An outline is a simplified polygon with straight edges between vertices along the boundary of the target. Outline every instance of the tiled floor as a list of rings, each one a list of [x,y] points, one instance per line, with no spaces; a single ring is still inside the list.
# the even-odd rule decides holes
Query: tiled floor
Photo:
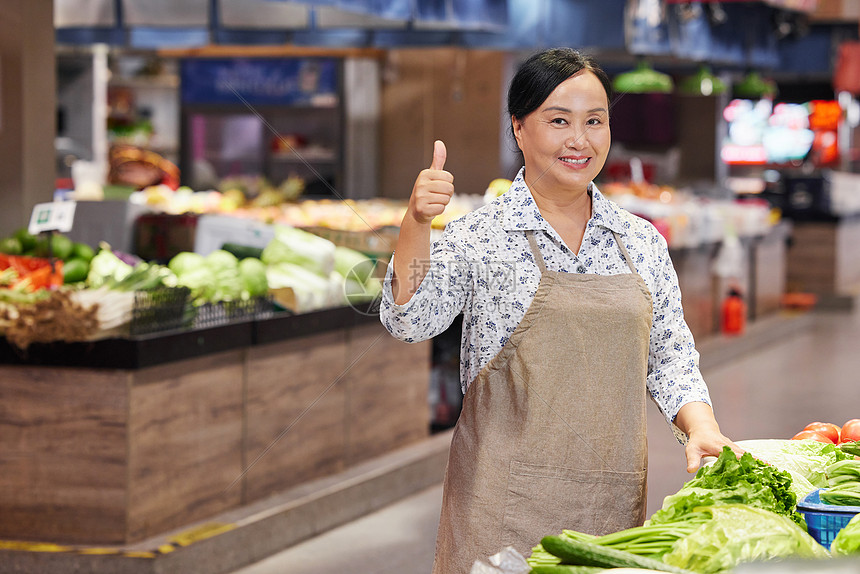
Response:
[[[808,422],[819,420],[840,423],[851,418],[860,418],[860,311],[817,314],[811,327],[753,353],[705,370],[704,374],[710,388],[718,419],[725,434],[737,440],[759,438],[789,438]],[[372,514],[305,542],[251,566],[239,570],[234,574],[426,574],[430,571],[442,488],[437,485]],[[649,409],[649,515],[660,506],[664,496],[676,492],[687,478],[683,450],[674,439],[653,404]]]

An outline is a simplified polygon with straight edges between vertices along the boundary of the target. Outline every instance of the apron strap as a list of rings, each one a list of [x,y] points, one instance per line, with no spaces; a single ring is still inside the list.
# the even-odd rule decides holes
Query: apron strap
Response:
[[[637,274],[637,270],[634,265],[632,259],[618,234],[613,230],[612,233],[618,246],[632,273]]]
[[[527,236],[533,256],[542,274],[547,271],[546,270],[545,262],[540,252],[534,235],[534,231],[530,230],[526,232]],[[620,237],[616,232],[612,231],[612,233],[625,261],[632,273],[636,274],[638,272],[623,242]]]
[[[546,268],[544,260],[539,250],[533,230],[527,231],[527,236],[531,249],[534,258],[540,270],[541,274],[546,273]]]

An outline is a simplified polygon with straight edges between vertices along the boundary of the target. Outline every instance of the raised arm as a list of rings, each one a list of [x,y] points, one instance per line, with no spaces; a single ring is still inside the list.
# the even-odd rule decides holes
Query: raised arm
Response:
[[[393,259],[393,273],[391,285],[395,303],[400,305],[409,301],[417,290],[428,270],[431,256],[431,221],[443,212],[454,192],[453,175],[443,169],[447,156],[447,151],[443,142],[438,140],[434,142],[433,158],[430,168],[422,170],[419,174],[414,185],[407,210],[402,221]]]

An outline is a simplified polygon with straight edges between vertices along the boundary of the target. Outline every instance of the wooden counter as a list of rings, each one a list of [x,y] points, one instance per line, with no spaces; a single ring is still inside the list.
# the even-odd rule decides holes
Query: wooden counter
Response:
[[[311,479],[337,472],[361,461],[424,438],[429,434],[428,390],[431,353],[430,341],[411,345],[394,340],[379,323],[378,317],[344,308],[149,337],[69,345],[36,345],[24,356],[3,345],[0,354],[0,538],[87,544],[116,544],[134,542],[264,498]]]

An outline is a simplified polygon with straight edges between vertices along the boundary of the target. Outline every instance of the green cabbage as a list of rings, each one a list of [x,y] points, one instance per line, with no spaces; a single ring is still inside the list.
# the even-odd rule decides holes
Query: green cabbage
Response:
[[[170,259],[168,263],[168,268],[175,274],[179,276],[189,271],[202,267],[205,263],[205,258],[200,254],[192,252],[180,252]]]
[[[218,249],[205,256],[190,252],[182,252],[173,257],[167,266],[176,274],[176,285],[188,287],[191,292],[191,297],[196,304],[211,303],[240,300],[249,297],[249,291],[246,284],[241,277],[239,260],[230,252]],[[259,288],[260,280],[258,275],[255,285]]]
[[[713,518],[705,523],[688,536],[679,540],[670,552],[663,556],[663,563],[706,574],[727,571],[741,563],[792,557],[799,558],[829,558],[829,552],[793,521],[785,516],[743,504],[721,504],[699,509],[712,514]]]
[[[240,280],[243,290],[243,294],[246,293],[250,297],[265,296],[268,292],[268,283],[266,275],[266,266],[261,260],[254,258],[245,258],[239,262],[238,269]]]
[[[183,286],[189,288],[190,292],[190,297],[197,303],[203,303],[215,300],[215,284],[212,272],[207,266],[204,265],[199,267],[188,270],[176,275],[176,282],[178,286]]]
[[[234,254],[222,249],[211,251],[205,258],[205,264],[214,271],[218,272],[224,270],[235,270],[238,268],[239,260]]]
[[[274,264],[285,263],[297,265],[321,276],[327,278],[334,269],[335,259],[335,245],[326,239],[299,229],[286,226],[275,226],[275,236],[265,247],[261,255],[262,261],[270,266]]]
[[[833,555],[850,555],[855,554],[860,555],[860,514],[856,514],[848,523],[848,524],[839,531],[831,543],[830,550]]]
[[[366,283],[372,276],[375,268],[375,262],[364,254],[355,250],[340,246],[336,246],[334,254],[334,269],[345,278],[354,280],[362,284]]]
[[[97,288],[109,283],[118,282],[130,275],[133,270],[133,266],[121,260],[109,249],[102,248],[91,260],[86,282],[88,288]]]
[[[213,281],[212,290],[209,300],[213,302],[238,300],[242,298],[243,285],[239,275],[239,261],[237,257],[228,251],[219,249],[211,252],[205,258],[205,266],[211,272]]]

